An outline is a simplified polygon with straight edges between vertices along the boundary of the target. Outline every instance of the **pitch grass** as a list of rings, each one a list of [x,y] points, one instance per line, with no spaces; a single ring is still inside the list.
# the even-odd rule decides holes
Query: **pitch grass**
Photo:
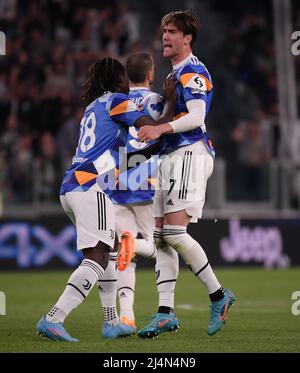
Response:
[[[182,323],[178,333],[164,333],[154,340],[143,340],[135,336],[130,338],[114,340],[104,340],[101,335],[102,313],[96,288],[84,303],[70,315],[65,324],[71,335],[80,339],[80,343],[58,343],[38,337],[35,333],[35,326],[40,317],[54,304],[64,287],[71,272],[17,272],[0,274],[0,290],[6,292],[7,308],[7,316],[0,316],[0,352],[139,352],[143,353],[172,352],[300,352],[300,316],[293,316],[291,312],[292,299],[291,294],[300,288],[300,268],[287,270],[235,269],[218,270],[217,274],[222,283],[234,290],[238,300],[231,309],[225,328],[219,333],[211,337],[206,334],[208,319],[208,299],[204,288],[188,270],[181,270],[176,291],[176,315]],[[141,328],[148,322],[147,317],[156,311],[157,298],[155,286],[154,272],[147,270],[138,270],[137,275],[136,298],[136,321]]]

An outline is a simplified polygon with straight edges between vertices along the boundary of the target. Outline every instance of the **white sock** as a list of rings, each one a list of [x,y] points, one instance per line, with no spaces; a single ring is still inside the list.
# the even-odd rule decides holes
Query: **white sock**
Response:
[[[60,309],[55,305],[48,313],[45,317],[47,321],[54,323],[56,323],[63,322],[65,319],[67,315],[65,312]]]
[[[155,227],[153,234],[155,244],[157,249],[161,249],[163,250],[168,248],[169,244],[164,240],[163,234],[163,230],[164,229]]]
[[[115,325],[119,323],[119,318],[116,307],[117,283],[117,278],[116,263],[115,259],[110,254],[110,259],[107,267],[102,277],[97,283],[100,299],[102,305],[104,316],[104,321],[111,325]]]
[[[93,261],[88,259],[84,259],[81,264],[72,274],[69,279],[66,287],[63,293],[57,302],[54,306],[49,312],[46,316],[46,320],[53,323],[64,322],[66,317],[74,308],[78,307],[87,296],[95,284],[97,280],[101,277],[105,270],[97,263]]]
[[[181,255],[185,262],[206,287],[209,294],[213,293],[222,287],[221,286],[216,277],[209,263],[206,255],[200,244],[189,235],[186,231],[186,226],[164,225],[164,230],[163,235],[165,240]]]
[[[156,255],[156,248],[152,238],[151,239],[145,238],[135,238],[135,253],[147,258],[151,258],[155,259]]]
[[[135,320],[134,309],[133,311],[134,299],[135,286],[136,274],[135,272],[136,268],[136,263],[131,262],[128,267],[128,268],[123,271],[118,271],[118,294],[120,309],[120,318],[125,317],[133,321]]]
[[[174,309],[174,293],[177,279],[179,271],[179,264],[178,255],[176,251],[168,244],[164,241],[163,236],[163,230],[159,228],[155,228],[154,233],[154,237],[157,248],[156,266],[155,267],[157,288],[159,296],[159,306],[165,306]]]

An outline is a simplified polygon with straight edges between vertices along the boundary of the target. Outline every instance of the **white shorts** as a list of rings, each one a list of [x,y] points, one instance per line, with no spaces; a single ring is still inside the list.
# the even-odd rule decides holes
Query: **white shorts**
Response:
[[[212,175],[214,160],[212,156],[208,151],[204,141],[199,141],[194,144],[178,148],[172,153],[163,156],[159,168],[158,183],[157,188],[155,193],[154,204],[155,217],[164,217],[165,214],[182,210],[185,210],[188,215],[192,217],[191,222],[197,222],[198,218],[202,218],[202,212],[205,201],[206,187],[208,178]]]
[[[152,239],[154,227],[155,226],[153,201],[147,203],[131,205],[122,205],[118,204],[114,205],[115,210],[116,230],[119,238],[124,230],[129,230],[135,238],[138,232],[140,232],[144,238]]]
[[[72,191],[60,196],[61,203],[65,211],[75,226],[77,234],[77,250],[95,247],[99,241],[100,241],[108,245],[112,248],[114,247],[115,229],[114,208],[112,203],[105,193],[93,190],[89,190],[84,192],[78,192]]]

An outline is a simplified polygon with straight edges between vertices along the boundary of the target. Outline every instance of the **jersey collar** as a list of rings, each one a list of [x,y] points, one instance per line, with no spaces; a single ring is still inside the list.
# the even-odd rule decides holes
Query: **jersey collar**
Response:
[[[145,90],[149,91],[151,90],[147,87],[140,86],[138,87],[130,87],[130,90]]]
[[[191,54],[188,56],[183,60],[177,64],[175,65],[173,65],[173,70],[177,70],[177,69],[182,67],[194,56],[193,53],[189,53]]]

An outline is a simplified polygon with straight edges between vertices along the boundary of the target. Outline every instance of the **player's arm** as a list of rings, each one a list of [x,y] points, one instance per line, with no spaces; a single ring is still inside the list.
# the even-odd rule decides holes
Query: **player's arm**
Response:
[[[164,84],[163,91],[163,95],[165,103],[163,112],[159,119],[155,121],[151,118],[147,116],[144,116],[140,118],[135,122],[134,126],[138,128],[145,126],[156,126],[160,124],[163,124],[172,120],[174,116],[174,114],[176,103],[176,93],[175,84],[173,76],[169,76]]]
[[[150,123],[156,125],[158,124],[149,117],[144,115],[144,113],[138,110],[137,106],[129,99],[128,95],[122,93],[118,93],[113,95],[106,105],[106,109],[109,114],[110,118],[115,122],[121,125],[130,126],[136,126],[137,122],[141,122],[146,124]],[[160,149],[160,142],[158,142],[144,149],[138,150],[136,152],[130,153],[130,157],[138,154],[142,155],[148,159],[152,156],[150,155],[158,154]]]
[[[159,125],[154,128],[150,127],[143,127],[138,133],[139,140],[142,142],[148,142],[159,138],[160,136],[174,133],[185,132],[192,130],[199,127],[205,132],[205,123],[204,123],[206,111],[206,105],[204,100],[200,99],[194,99],[196,100],[191,100],[186,103],[188,113],[182,117],[176,120],[163,124]]]
[[[199,127],[205,132],[205,123],[204,123],[206,112],[206,106],[207,92],[212,89],[212,84],[208,78],[205,71],[197,72],[190,66],[186,66],[181,72],[179,79],[179,84],[181,84],[183,88],[183,95],[188,111],[188,113],[179,119],[157,126],[155,130],[149,127],[145,127],[140,130],[138,134],[139,140],[142,142],[147,142],[159,138],[160,136],[169,134],[189,131]]]
[[[151,118],[143,113],[144,112],[139,110],[135,103],[130,100],[129,96],[123,93],[119,93],[113,94],[106,104],[106,109],[110,117],[113,121],[122,125],[131,126],[138,128],[145,126],[156,126],[159,124],[164,122],[173,117],[176,103],[176,94],[175,85],[172,79],[169,77],[166,81],[164,88],[164,97],[166,102],[164,111],[159,121],[155,121]]]

